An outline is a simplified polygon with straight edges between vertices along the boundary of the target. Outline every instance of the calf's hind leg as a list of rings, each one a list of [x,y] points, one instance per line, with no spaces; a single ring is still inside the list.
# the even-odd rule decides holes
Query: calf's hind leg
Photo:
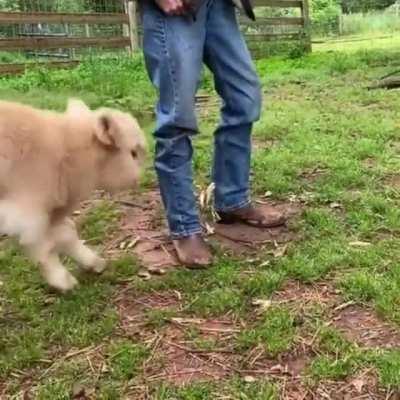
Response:
[[[34,261],[39,263],[41,274],[45,278],[49,285],[60,291],[65,292],[72,289],[78,282],[74,277],[63,265],[54,249],[54,243],[53,238],[49,229],[49,223],[47,214],[42,212],[39,208],[35,208],[31,205],[15,202],[6,202],[0,202],[0,231],[11,236],[18,236],[20,243],[27,251],[30,256]]]

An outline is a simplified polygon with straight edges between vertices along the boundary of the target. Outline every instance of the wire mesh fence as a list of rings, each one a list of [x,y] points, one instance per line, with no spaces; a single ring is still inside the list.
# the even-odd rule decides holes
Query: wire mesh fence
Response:
[[[0,0],[0,11],[13,11],[36,12],[87,12],[110,13],[118,13],[124,11],[124,0],[19,0],[15,1],[7,0]]]
[[[95,43],[96,46],[90,46],[80,45],[76,47],[70,46],[67,40],[80,38],[105,39],[118,38],[129,36],[127,25],[117,20],[110,23],[88,21],[83,18],[81,23],[78,19],[72,22],[62,22],[62,16],[53,22],[46,22],[48,18],[43,18],[44,23],[40,21],[40,17],[47,13],[56,14],[69,13],[84,14],[95,14],[99,16],[111,14],[126,14],[126,5],[124,0],[20,0],[16,1],[0,0],[0,13],[5,19],[0,16],[0,35],[2,47],[0,51],[0,63],[16,63],[46,61],[57,61],[77,60],[87,55],[107,55],[114,53],[126,52],[126,47],[120,46],[113,48],[109,42],[104,42],[108,46],[97,46],[100,42],[93,41],[87,43]],[[44,44],[46,39],[57,39],[61,47],[53,48],[44,48],[44,46],[38,46],[40,40]],[[12,48],[12,46],[18,47],[19,44],[29,43],[28,39],[32,39],[32,48]],[[29,15],[37,15],[37,22],[30,21]],[[10,15],[16,15],[15,20],[10,22]],[[24,17],[19,23],[17,15]]]

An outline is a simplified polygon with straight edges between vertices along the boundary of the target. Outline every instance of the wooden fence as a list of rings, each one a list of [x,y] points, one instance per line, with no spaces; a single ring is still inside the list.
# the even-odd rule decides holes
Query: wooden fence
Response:
[[[275,44],[291,42],[300,46],[306,51],[311,51],[310,20],[309,5],[308,0],[253,0],[253,3],[256,8],[257,19],[253,22],[242,16],[238,18],[249,46],[256,57],[264,57],[268,55],[266,48]],[[276,11],[285,10],[288,15],[272,17],[268,16],[263,16],[263,10],[272,10]]]
[[[24,62],[0,63],[0,74],[22,73],[27,67],[33,64],[44,64],[52,68],[65,68],[77,65],[80,57],[75,52],[79,50],[83,51],[96,48],[102,51],[106,49],[125,50],[130,52],[138,50],[137,36],[137,19],[133,2],[126,3],[125,12],[101,13],[70,13],[48,12],[0,12],[0,31],[4,34],[0,35],[0,54],[19,53],[15,58],[19,61],[22,57]],[[17,31],[13,29],[11,34],[4,33],[9,27],[18,27]],[[65,50],[72,50],[66,54]],[[72,32],[77,27],[81,28]],[[40,59],[46,59],[45,63]]]
[[[32,52],[36,55],[47,57],[46,65],[55,68],[59,67],[63,68],[76,65],[79,59],[75,54],[75,49],[97,48],[102,49],[125,49],[131,52],[136,51],[141,45],[141,31],[136,2],[128,0],[125,4],[125,12],[103,13],[70,13],[48,12],[0,12],[0,29],[8,26],[36,27],[33,30],[12,35],[0,35],[0,52]],[[240,23],[251,48],[257,45],[278,41],[297,41],[305,44],[306,49],[311,50],[311,42],[309,34],[309,19],[308,0],[254,0],[255,7],[286,9],[295,8],[299,9],[298,16],[260,17],[253,23],[240,16]],[[0,74],[18,73],[24,71],[28,63],[24,62],[0,64]],[[91,28],[93,26],[116,26],[112,35],[100,35],[91,36]],[[65,27],[61,33],[43,33],[42,25]],[[83,26],[78,35],[70,33],[73,26]],[[74,50],[69,53],[54,53],[57,49],[67,49]],[[52,53],[36,53],[44,50],[54,50]],[[62,56],[69,59],[61,61],[56,60]],[[263,56],[262,52],[257,56]],[[38,62],[37,57],[33,61]]]

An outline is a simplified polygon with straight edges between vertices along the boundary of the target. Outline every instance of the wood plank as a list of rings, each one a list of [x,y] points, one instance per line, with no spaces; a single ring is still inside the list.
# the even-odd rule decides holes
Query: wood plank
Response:
[[[308,0],[302,0],[302,4],[301,9],[302,15],[304,22],[303,26],[305,35],[307,40],[307,43],[306,48],[307,52],[311,52],[312,50],[311,35],[311,28],[310,11],[309,4]]]
[[[129,1],[127,2],[129,25],[129,29],[130,33],[129,35],[131,43],[131,51],[133,52],[137,51],[139,47],[138,28],[138,5],[136,1]]]
[[[25,73],[26,69],[33,68],[37,68],[41,67],[55,69],[66,69],[75,67],[79,65],[79,61],[70,61],[62,62],[58,61],[42,63],[28,63],[6,64],[0,64],[0,75],[12,75]]]
[[[84,37],[72,37],[68,38],[64,37],[31,37],[29,38],[22,38],[0,39],[0,50],[6,51],[21,50],[65,48],[99,47],[106,48],[117,48],[130,46],[130,37],[110,37],[106,38],[98,37],[92,37],[88,38]]]
[[[292,8],[294,7],[299,8],[303,5],[301,0],[253,0],[253,5],[256,7],[271,7],[288,8]]]
[[[254,22],[249,20],[242,16],[239,20],[242,25],[253,26],[303,26],[304,22],[303,18],[291,17],[268,17],[262,18],[258,17]]]
[[[303,38],[303,34],[301,33],[287,34],[268,34],[257,33],[253,34],[249,34],[245,35],[245,37],[247,41],[252,43],[266,41],[280,41],[299,40]]]
[[[62,24],[66,23],[75,24],[117,24],[130,23],[127,15],[123,13],[92,13],[88,14],[78,13],[61,13],[39,12],[32,13],[18,12],[0,12],[0,24],[30,24],[45,23]]]

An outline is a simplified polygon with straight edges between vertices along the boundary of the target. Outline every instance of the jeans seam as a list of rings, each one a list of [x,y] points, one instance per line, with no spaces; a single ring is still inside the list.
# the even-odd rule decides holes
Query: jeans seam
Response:
[[[167,41],[168,40],[167,35],[166,19],[161,17],[160,16],[160,21],[162,25],[162,41],[163,51],[165,55],[168,68],[169,76],[170,74],[171,83],[173,94],[173,109],[172,111],[174,120],[176,120],[177,109],[179,105],[179,100],[177,92],[177,83],[174,69],[171,60],[171,56],[168,48]],[[174,187],[174,192],[179,192],[177,189],[177,180],[175,176],[173,176],[172,180]],[[177,215],[179,227],[183,227],[182,214]],[[182,204],[178,195],[176,200],[179,208],[182,208]]]
[[[179,209],[182,209],[182,205],[181,200],[179,194],[179,190],[176,177],[177,176],[173,175],[172,180],[174,188],[174,192],[178,194],[176,199]],[[177,215],[178,225],[181,229],[183,226],[182,215],[180,213],[178,214]]]
[[[238,210],[247,206],[251,204],[250,196],[248,195],[247,194],[247,199],[236,204],[232,206],[226,207],[217,208],[216,210],[217,214],[219,212],[230,212]]]
[[[179,99],[177,91],[177,83],[175,71],[172,64],[172,58],[167,45],[167,39],[168,41],[167,33],[166,18],[160,17],[160,20],[162,24],[162,38],[163,51],[166,57],[167,67],[168,65],[168,71],[171,79],[173,95],[173,109],[172,111],[174,120],[176,120],[177,110],[179,103]]]
[[[178,239],[202,233],[202,229],[200,228],[194,228],[190,229],[184,229],[178,232],[171,232],[170,235],[172,239]]]

